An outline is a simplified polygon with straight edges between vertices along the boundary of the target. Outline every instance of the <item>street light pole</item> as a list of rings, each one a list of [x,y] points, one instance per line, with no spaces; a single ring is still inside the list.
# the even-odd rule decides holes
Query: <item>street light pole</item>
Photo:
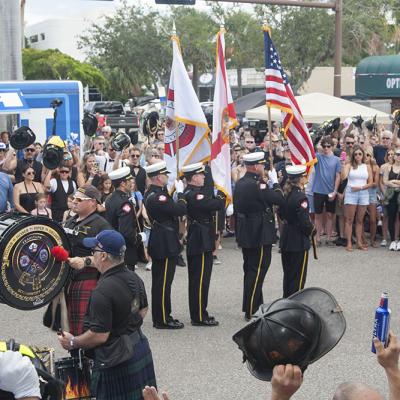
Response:
[[[265,5],[272,5],[291,6],[313,8],[320,8],[335,10],[335,45],[334,68],[334,96],[339,97],[341,96],[341,74],[342,52],[342,0],[336,0],[324,2],[291,0],[207,0],[213,2],[217,1],[235,3],[247,3]]]

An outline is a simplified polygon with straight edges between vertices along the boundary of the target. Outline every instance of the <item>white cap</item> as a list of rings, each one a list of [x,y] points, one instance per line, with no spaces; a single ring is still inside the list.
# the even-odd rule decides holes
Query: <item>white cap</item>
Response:
[[[205,169],[205,166],[200,162],[198,163],[190,164],[182,167],[182,172],[186,175],[188,176],[200,173],[204,173]]]
[[[113,171],[108,174],[109,177],[112,181],[117,180],[125,179],[133,177],[131,175],[131,173],[130,168],[126,166],[126,167],[119,168]]]
[[[246,165],[265,164],[265,153],[263,152],[252,152],[254,153],[249,153],[244,155],[243,158],[244,162]]]
[[[6,150],[7,148],[6,144],[2,142],[0,142],[0,150]]]
[[[290,166],[286,166],[285,170],[289,178],[294,178],[304,176],[306,173],[307,167],[304,165],[288,165]]]
[[[161,161],[154,164],[148,165],[150,166],[145,167],[145,170],[148,176],[150,177],[155,176],[161,174],[167,174],[171,173],[167,170],[167,166],[165,161]]]

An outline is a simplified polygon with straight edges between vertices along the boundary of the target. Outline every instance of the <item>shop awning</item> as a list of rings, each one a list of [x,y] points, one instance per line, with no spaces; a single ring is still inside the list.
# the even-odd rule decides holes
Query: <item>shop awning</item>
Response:
[[[389,98],[400,97],[400,55],[392,55],[388,56],[372,56],[364,59],[356,66],[355,87],[357,97]]]

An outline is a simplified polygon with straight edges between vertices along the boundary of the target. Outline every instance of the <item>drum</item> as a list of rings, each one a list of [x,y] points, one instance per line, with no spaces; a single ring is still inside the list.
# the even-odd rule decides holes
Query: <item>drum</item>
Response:
[[[6,213],[0,215],[0,301],[12,307],[23,310],[27,310],[39,308],[50,302],[63,288],[70,274],[70,267],[64,262],[56,261],[50,251],[53,246],[62,246],[68,250],[70,249],[69,241],[62,227],[56,222],[44,216],[34,216],[18,213]]]
[[[65,386],[64,397],[65,400],[80,399],[91,399],[90,388],[90,363],[88,359],[84,357],[69,357],[60,359],[55,362],[55,366],[56,378],[64,382]]]

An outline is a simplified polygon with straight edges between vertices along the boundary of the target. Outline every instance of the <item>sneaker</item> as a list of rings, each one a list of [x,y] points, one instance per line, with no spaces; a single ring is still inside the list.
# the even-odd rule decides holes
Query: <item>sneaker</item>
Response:
[[[219,243],[218,250],[222,250],[222,245],[220,244]]]
[[[387,241],[384,239],[383,239],[380,244],[381,247],[386,247],[387,245]]]
[[[220,265],[221,263],[221,262],[217,257],[216,255],[213,255],[213,264],[216,265]]]
[[[151,271],[152,267],[152,262],[150,261],[146,264],[145,268],[147,271]]]
[[[396,247],[396,251],[400,251],[400,241],[398,241]]]
[[[378,228],[380,226],[382,226],[382,220],[379,220],[377,224]]]
[[[397,249],[397,243],[396,241],[392,241],[389,247],[389,250],[392,251],[396,251]]]
[[[134,266],[134,270],[137,270],[138,268],[139,267],[135,264]]]

